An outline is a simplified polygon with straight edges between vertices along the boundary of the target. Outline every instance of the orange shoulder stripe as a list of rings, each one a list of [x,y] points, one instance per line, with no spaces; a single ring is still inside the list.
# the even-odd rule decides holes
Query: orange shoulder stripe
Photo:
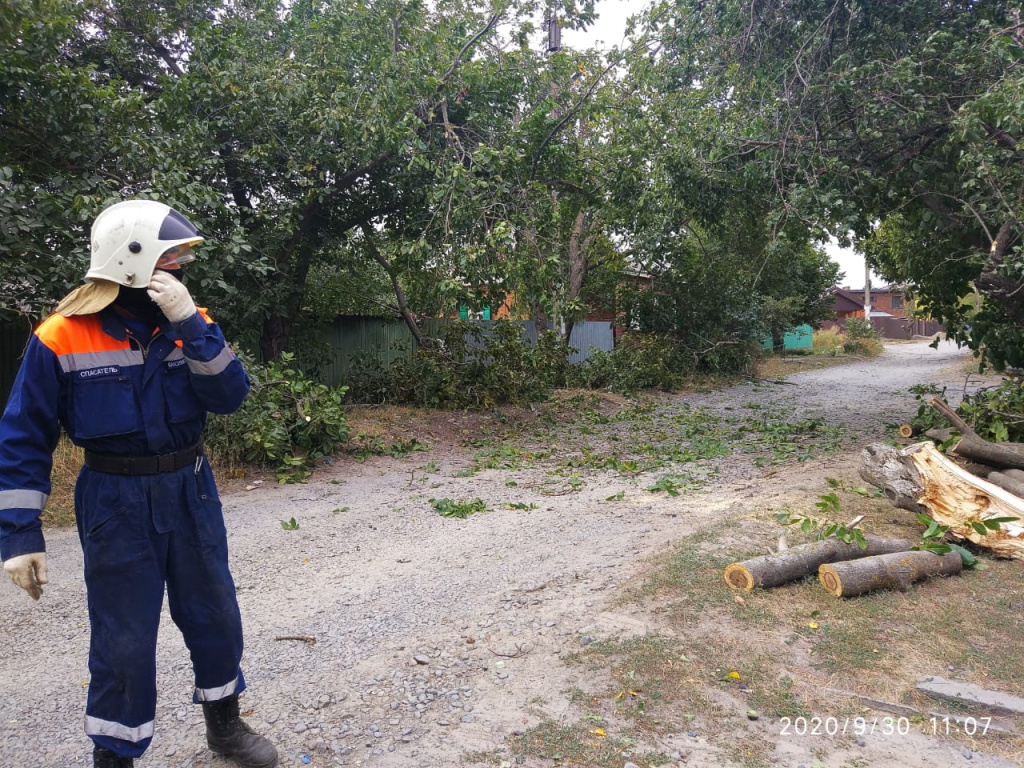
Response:
[[[131,348],[129,339],[117,340],[104,332],[99,315],[95,314],[66,317],[55,313],[49,317],[36,329],[35,334],[41,342],[58,356],[67,354],[112,351]]]

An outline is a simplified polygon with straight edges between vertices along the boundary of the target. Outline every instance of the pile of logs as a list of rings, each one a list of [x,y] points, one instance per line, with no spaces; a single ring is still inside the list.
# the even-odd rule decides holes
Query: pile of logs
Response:
[[[777,586],[817,572],[822,586],[837,597],[850,597],[878,589],[907,589],[911,583],[932,575],[952,575],[960,572],[963,562],[956,551],[940,556],[927,551],[911,551],[912,542],[904,539],[888,539],[866,536],[866,549],[855,543],[845,543],[834,537],[785,549],[777,553],[731,564],[724,571],[724,579],[731,588],[744,591]]]
[[[943,401],[935,397],[930,405],[952,423],[961,436],[950,452],[959,462],[939,451],[931,441],[900,448],[877,443],[864,450],[861,478],[882,491],[894,506],[928,517],[946,527],[953,541],[968,541],[1001,557],[1024,559],[1024,443],[992,443],[981,438]],[[922,550],[911,550],[912,541],[866,536],[866,548],[844,543],[834,537],[791,548],[781,548],[780,552],[729,565],[723,577],[731,588],[744,591],[777,586],[817,572],[821,585],[836,597],[848,597],[879,589],[907,589],[911,583],[930,576],[958,574],[964,565],[957,550],[941,555]],[[1012,518],[997,524],[994,518]]]

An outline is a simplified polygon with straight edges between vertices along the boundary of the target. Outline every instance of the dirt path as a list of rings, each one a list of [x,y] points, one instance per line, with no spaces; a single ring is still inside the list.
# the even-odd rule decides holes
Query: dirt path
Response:
[[[651,557],[673,541],[752,510],[814,496],[823,476],[855,477],[858,447],[881,437],[887,424],[904,421],[917,409],[910,386],[932,382],[963,389],[962,354],[946,344],[938,351],[918,343],[890,345],[882,358],[793,375],[786,384],[749,384],[718,393],[667,398],[632,422],[597,419],[586,430],[563,437],[550,454],[524,443],[502,454],[491,440],[486,456],[440,444],[400,459],[340,460],[305,485],[260,487],[225,495],[225,509],[247,638],[245,669],[250,688],[244,699],[251,723],[272,733],[287,765],[411,768],[459,765],[465,753],[501,750],[507,737],[547,719],[578,718],[569,691],[588,688],[587,669],[562,663],[588,641],[666,631],[659,614],[620,600],[623,585],[643,573]],[[88,765],[89,746],[80,729],[87,682],[87,620],[77,537],[69,530],[49,534],[50,587],[37,605],[7,584],[0,589],[0,767]],[[681,423],[691,429],[713,416],[747,419],[765,413],[762,434],[782,433],[781,424],[802,423],[842,450],[813,450],[797,464],[787,441],[764,443],[760,451],[742,452],[635,473],[595,468],[594,456],[635,447],[655,433],[667,446]],[[945,766],[966,762],[956,743],[915,734],[868,738],[862,747],[846,740],[779,735],[779,723],[741,721],[722,722],[722,729],[758,728],[766,748],[760,765],[809,766],[829,754],[828,765]],[[190,704],[189,659],[165,610],[160,646],[157,737],[140,766],[222,766],[204,750],[200,712]],[[730,766],[713,738],[668,734],[655,746],[684,765]],[[429,504],[434,499],[483,500],[491,512],[457,520],[439,516]],[[661,476],[703,488],[676,496],[646,490]],[[970,765],[1012,765],[976,752]],[[286,531],[280,523],[293,517],[300,527]],[[551,761],[527,758],[525,766],[551,765]]]

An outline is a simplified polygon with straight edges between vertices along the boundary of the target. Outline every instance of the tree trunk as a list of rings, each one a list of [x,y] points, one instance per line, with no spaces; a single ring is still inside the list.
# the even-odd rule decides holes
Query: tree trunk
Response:
[[[837,597],[849,597],[880,589],[905,590],[914,582],[934,575],[956,575],[962,570],[962,559],[956,550],[940,556],[928,551],[908,551],[822,565],[819,569],[819,579],[824,588]]]
[[[912,543],[903,539],[884,539],[866,536],[867,546],[864,550],[855,543],[848,544],[833,537],[790,548],[783,552],[759,557],[727,566],[722,577],[731,588],[750,591],[756,587],[764,588],[777,586],[813,573],[824,563],[908,550]]]
[[[267,316],[264,322],[260,339],[260,347],[263,360],[268,362],[280,359],[282,352],[286,350],[290,334],[291,320],[278,313]]]
[[[895,447],[882,444],[873,444],[865,448],[862,453],[862,462],[859,472],[860,477],[871,485],[882,490],[893,506],[918,514],[928,514],[928,509],[917,501],[923,487],[920,476],[912,462],[908,462]]]
[[[565,302],[567,306],[573,305],[576,299],[581,295],[589,268],[589,250],[593,237],[589,232],[591,228],[587,223],[585,210],[581,209],[577,214],[570,235],[568,246],[568,281]],[[563,341],[566,346],[570,345],[572,330],[575,324],[575,317],[564,317],[565,328]]]
[[[987,475],[986,479],[990,482],[1018,497],[1024,500],[1024,482],[1011,476],[1009,473],[1015,470],[1010,470],[1006,472],[991,472]]]
[[[367,247],[375,261],[380,265],[390,279],[396,298],[399,313],[413,337],[418,347],[423,347],[426,343],[414,316],[408,308],[404,292],[393,265],[382,255],[376,245],[372,230],[367,224],[363,224],[361,227]]]
[[[949,526],[949,534],[955,538],[968,540],[981,547],[989,549],[997,556],[1024,559],[1024,500],[996,485],[968,472],[937,450],[931,442],[924,442],[899,449],[879,444],[870,446],[862,453],[863,463],[860,474],[865,481],[881,489],[894,505],[918,514],[922,512],[943,525]],[[985,520],[998,517],[1017,518],[1013,521],[1001,523],[998,529],[981,534],[973,527]]]

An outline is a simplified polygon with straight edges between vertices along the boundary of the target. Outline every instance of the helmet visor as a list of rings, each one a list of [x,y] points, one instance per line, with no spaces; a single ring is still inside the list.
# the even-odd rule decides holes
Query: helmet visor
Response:
[[[177,268],[184,264],[191,262],[195,260],[191,245],[186,243],[178,245],[165,251],[160,257],[155,265],[155,269],[161,269],[165,270]]]

